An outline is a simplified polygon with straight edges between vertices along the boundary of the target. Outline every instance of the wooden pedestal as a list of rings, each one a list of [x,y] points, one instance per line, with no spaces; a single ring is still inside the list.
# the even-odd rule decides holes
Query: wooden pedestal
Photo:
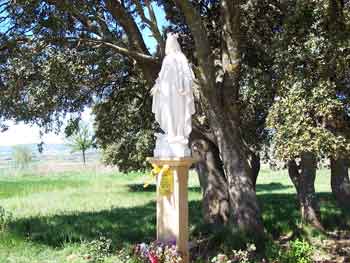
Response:
[[[193,163],[195,159],[188,157],[183,158],[165,159],[152,158],[148,158],[148,161],[158,166],[168,165],[173,172],[173,178],[174,182],[173,187],[173,193],[168,196],[162,196],[159,194],[160,178],[157,178],[157,240],[165,242],[176,240],[177,246],[183,257],[183,263],[189,263],[189,254],[188,241],[189,237],[188,230],[188,172],[190,167]]]

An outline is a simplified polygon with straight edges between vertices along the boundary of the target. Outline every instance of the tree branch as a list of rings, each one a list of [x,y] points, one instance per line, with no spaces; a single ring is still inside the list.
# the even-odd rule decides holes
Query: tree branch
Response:
[[[204,81],[206,85],[200,87],[206,91],[210,93],[214,92],[215,79],[214,62],[213,56],[211,50],[208,37],[207,38],[206,30],[202,22],[200,14],[194,8],[189,1],[185,0],[173,0],[176,6],[181,10],[185,17],[187,23],[190,29],[194,39],[197,52],[198,56],[199,67],[198,68],[200,72],[201,77]]]
[[[164,41],[160,32],[158,28],[157,21],[155,14],[151,5],[147,0],[145,2],[150,18],[150,19],[146,17],[143,6],[142,6],[140,1],[138,0],[132,0],[136,7],[136,9],[141,19],[148,27],[151,31],[153,36],[157,41],[163,52],[164,46]]]
[[[77,38],[73,37],[71,38],[66,38],[69,40],[74,40],[82,42],[86,42],[91,43],[103,45],[109,47],[113,49],[118,53],[122,55],[125,55],[137,61],[142,61],[146,63],[158,64],[158,59],[154,57],[138,52],[127,49],[128,48],[121,47],[113,43],[109,42],[105,40],[86,38]]]
[[[221,3],[222,16],[223,20],[222,41],[222,62],[223,72],[222,99],[227,105],[232,104],[232,100],[237,101],[239,94],[239,87],[240,67],[241,63],[240,42],[240,13],[239,0],[222,0]]]
[[[106,1],[106,6],[108,10],[112,15],[116,21],[120,24],[126,33],[127,36],[129,41],[132,48],[147,55],[151,55],[150,54],[144,42],[142,35],[135,22],[129,13],[125,9],[119,1],[107,0]]]
[[[151,57],[151,55],[145,44],[144,40],[140,31],[136,23],[130,13],[125,9],[120,1],[106,0],[106,7],[116,21],[124,30],[128,39],[131,49],[136,52],[145,54],[147,56]],[[151,64],[147,63],[143,60],[138,60],[140,67],[149,86],[153,85],[155,80],[156,76],[160,69],[160,65],[155,63]]]
[[[7,41],[3,44],[0,47],[0,51],[4,51],[15,47],[19,44],[21,43],[25,43],[28,42],[28,38],[24,37],[20,37],[16,39],[12,39]]]

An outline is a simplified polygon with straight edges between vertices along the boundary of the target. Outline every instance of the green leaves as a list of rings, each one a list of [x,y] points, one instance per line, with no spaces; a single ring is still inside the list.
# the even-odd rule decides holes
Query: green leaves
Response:
[[[71,135],[67,138],[67,145],[71,148],[72,152],[82,152],[84,165],[86,161],[85,156],[85,152],[89,149],[94,146],[95,140],[93,135],[87,123],[80,123],[80,124],[77,130]]]
[[[349,107],[349,95],[344,93],[345,88],[343,83],[349,82],[343,71],[349,67],[349,61],[344,63],[344,48],[350,44],[350,40],[344,41],[343,34],[347,34],[340,27],[333,31],[329,31],[329,25],[334,22],[328,19],[330,15],[328,7],[330,1],[319,0],[313,1],[297,2],[295,10],[288,15],[283,24],[284,31],[275,39],[276,63],[274,67],[277,74],[277,99],[269,113],[268,125],[273,131],[273,142],[278,157],[285,160],[299,156],[303,152],[312,152],[320,156],[347,154],[350,144],[350,134],[345,127],[349,126],[349,119],[347,111]],[[349,17],[343,17],[345,22],[349,27],[350,21]],[[313,2],[319,3],[315,6]]]
[[[154,119],[151,109],[152,101],[147,89],[145,87],[145,83],[140,72],[136,70],[129,69],[129,74],[127,79],[123,75],[120,79],[120,84],[116,87],[99,102],[94,107],[97,143],[103,150],[103,161],[108,164],[112,164],[117,165],[120,170],[127,171],[144,169],[147,167],[146,158],[153,155],[154,141],[154,132],[155,128]]]

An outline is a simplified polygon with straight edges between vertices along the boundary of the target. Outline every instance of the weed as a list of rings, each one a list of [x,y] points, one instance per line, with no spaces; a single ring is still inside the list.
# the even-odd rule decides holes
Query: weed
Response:
[[[83,242],[81,247],[80,250],[80,256],[88,262],[90,263],[94,263],[103,262],[111,253],[111,246],[112,240],[106,238],[102,236],[98,239],[87,242]]]
[[[5,231],[10,222],[12,221],[13,217],[12,213],[11,213],[7,211],[2,207],[0,207],[0,232],[1,232]]]

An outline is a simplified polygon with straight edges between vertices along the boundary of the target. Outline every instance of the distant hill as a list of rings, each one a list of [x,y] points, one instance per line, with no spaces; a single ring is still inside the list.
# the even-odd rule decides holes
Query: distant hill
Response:
[[[68,162],[81,162],[81,153],[78,152],[72,153],[70,148],[64,144],[44,144],[42,153],[39,153],[37,144],[25,144],[25,146],[31,149],[33,154],[34,160],[42,162],[45,161],[52,161],[54,160]],[[0,167],[11,166],[12,162],[13,162],[12,158],[13,146],[0,146]],[[94,149],[90,149],[86,155],[88,161],[92,161],[94,162],[100,160],[100,154],[98,150]]]

